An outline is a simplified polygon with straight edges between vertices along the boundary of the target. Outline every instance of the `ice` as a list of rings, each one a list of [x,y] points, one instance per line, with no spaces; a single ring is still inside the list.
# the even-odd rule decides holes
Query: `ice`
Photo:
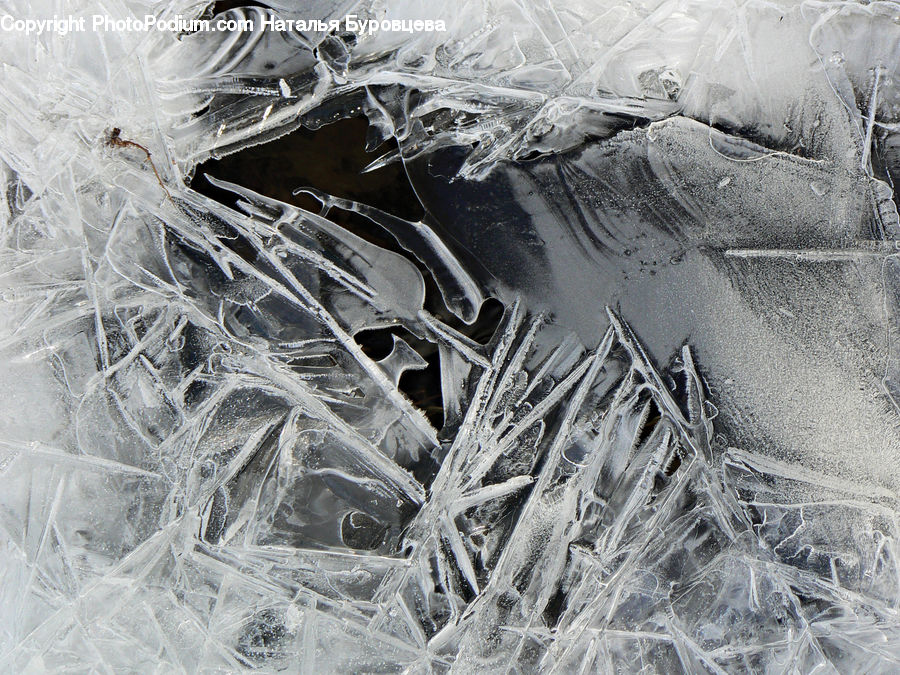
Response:
[[[900,7],[895,3],[477,0],[318,1],[229,9],[222,17],[255,21],[252,32],[5,32],[0,45],[0,384],[0,668],[10,672],[896,672],[900,666],[898,331],[900,222],[893,181],[900,168]],[[204,161],[361,114],[367,118],[370,172],[396,162],[423,208],[421,217],[402,216],[335,192],[297,183],[295,196],[318,203],[312,211],[203,171]],[[213,17],[205,3],[107,0],[80,4],[4,0],[2,12],[14,16]],[[446,31],[276,31],[260,27],[264,18],[342,20],[349,13],[361,20],[444,22]],[[433,372],[443,423],[403,384],[410,375]],[[233,209],[191,188],[201,180],[236,198]],[[479,336],[492,297],[502,306],[496,326]],[[366,334],[390,335],[382,356],[365,347]]]

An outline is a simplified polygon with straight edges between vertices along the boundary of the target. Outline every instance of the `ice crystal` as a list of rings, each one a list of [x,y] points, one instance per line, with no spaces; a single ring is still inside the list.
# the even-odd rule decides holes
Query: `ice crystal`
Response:
[[[896,3],[490,0],[443,3],[371,0],[231,9],[221,16],[255,21],[253,31],[5,33],[0,45],[0,251],[3,287],[0,372],[0,664],[9,672],[762,672],[896,672],[900,663],[898,321],[900,229],[892,180],[900,168],[900,7]],[[297,184],[321,209],[304,209],[210,175],[197,177],[234,196],[234,209],[191,188],[191,178],[204,161],[360,114],[368,119],[370,150],[394,142],[369,168],[400,162],[425,215],[413,220],[344,196]],[[63,9],[83,17],[213,17],[204,3],[106,0]],[[440,20],[446,31],[278,31],[263,27],[270,18],[344,22],[348,13],[367,21]],[[438,355],[443,426],[439,429],[400,385],[405,374],[430,367],[420,343]],[[64,3],[4,0],[1,12],[15,17],[59,15]],[[492,297],[504,306],[499,324],[486,341],[467,331]],[[362,334],[391,328],[392,349],[379,359],[364,348]],[[354,218],[378,236],[355,234],[335,213]]]

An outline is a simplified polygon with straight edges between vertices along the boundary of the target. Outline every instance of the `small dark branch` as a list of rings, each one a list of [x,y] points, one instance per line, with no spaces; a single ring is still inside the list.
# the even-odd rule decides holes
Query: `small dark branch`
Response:
[[[112,129],[107,142],[111,147],[126,148],[130,147],[140,150],[146,155],[146,160],[150,165],[160,185],[171,201],[171,195],[162,180],[152,159],[150,151],[144,146],[136,142],[121,138],[121,129],[117,127]]]

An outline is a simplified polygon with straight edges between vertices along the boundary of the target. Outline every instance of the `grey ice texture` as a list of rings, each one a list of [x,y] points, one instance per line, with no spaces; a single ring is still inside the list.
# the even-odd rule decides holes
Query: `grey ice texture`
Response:
[[[900,5],[890,2],[619,0],[277,1],[271,7],[228,10],[231,17],[426,19],[447,21],[446,33],[165,33],[4,34],[0,43],[0,314],[0,668],[3,672],[602,673],[891,673],[900,670],[900,427],[898,423],[900,230],[891,180],[900,174]],[[230,184],[241,208],[232,211],[187,187],[198,162],[360,113],[369,119],[372,148],[393,137],[400,150],[373,163],[402,162],[427,215],[418,223],[316,192],[324,211],[308,212]],[[401,326],[439,351],[445,426],[437,430],[397,386],[401,374],[425,361],[399,337],[389,357],[374,362],[353,339],[363,329]],[[13,15],[202,16],[205,2],[0,0],[0,11]],[[404,256],[360,239],[325,216],[349,210],[398,242]],[[499,327],[485,345],[462,331],[489,296],[505,305]],[[433,277],[455,322],[424,310],[425,273]],[[160,180],[142,151],[105,142],[113,125],[149,150]]]

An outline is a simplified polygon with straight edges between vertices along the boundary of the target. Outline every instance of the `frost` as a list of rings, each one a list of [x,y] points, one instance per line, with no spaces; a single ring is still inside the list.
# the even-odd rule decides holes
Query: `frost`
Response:
[[[5,34],[0,45],[0,284],[0,351],[0,665],[8,672],[716,672],[896,672],[900,664],[898,535],[900,228],[892,179],[900,171],[899,6],[890,2],[584,2],[473,0],[458,4],[398,1],[293,3],[229,10],[224,17],[256,21],[248,32]],[[203,178],[238,201],[232,209],[189,187],[201,162],[360,114],[369,120],[369,151],[395,142],[368,170],[399,162],[424,210],[417,220],[299,184],[296,193],[321,205],[309,211],[212,175]],[[365,21],[441,20],[447,31],[276,31],[259,28],[264,18],[340,21],[350,13]],[[85,2],[76,15],[210,17],[202,3]],[[401,384],[436,361],[444,425],[439,430]],[[57,3],[5,1],[4,14],[52,17]],[[473,334],[491,297],[504,307],[496,329],[483,341]],[[364,348],[362,335],[389,329],[391,346],[378,359]],[[369,238],[350,232],[341,216],[366,224]]]

